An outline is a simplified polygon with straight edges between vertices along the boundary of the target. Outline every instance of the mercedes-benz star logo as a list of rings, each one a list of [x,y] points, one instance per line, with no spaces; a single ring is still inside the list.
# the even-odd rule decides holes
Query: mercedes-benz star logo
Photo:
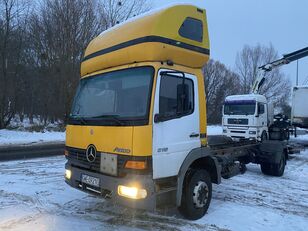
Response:
[[[95,161],[96,157],[96,151],[97,153],[95,146],[91,144],[92,145],[89,145],[86,151],[86,156],[87,160],[91,163]]]

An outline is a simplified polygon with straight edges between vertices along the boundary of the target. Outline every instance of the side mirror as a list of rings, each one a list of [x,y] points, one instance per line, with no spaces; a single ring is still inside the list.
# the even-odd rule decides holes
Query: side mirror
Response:
[[[255,117],[259,117],[260,111],[260,106],[258,102],[257,104],[257,112],[255,116]]]

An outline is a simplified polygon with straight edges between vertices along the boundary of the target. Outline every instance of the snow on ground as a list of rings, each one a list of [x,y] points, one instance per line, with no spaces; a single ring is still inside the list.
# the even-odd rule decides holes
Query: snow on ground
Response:
[[[308,137],[308,133],[307,133],[308,131],[306,131],[307,134],[299,135],[299,136],[295,138],[293,135],[290,139],[292,141],[300,141],[298,142],[308,141]]]
[[[47,132],[49,131],[43,132],[32,132],[18,131],[2,129],[1,131],[0,129],[0,145],[22,144],[27,144],[45,142],[53,142],[64,141],[65,139],[65,133],[63,132]]]
[[[33,132],[19,131],[2,129],[1,131],[0,129],[0,145],[22,144],[27,144],[45,142],[53,142],[64,141],[65,139],[65,133],[63,132],[51,132],[47,131],[43,132]],[[207,127],[208,131],[208,135],[214,135],[221,134],[222,130],[221,126],[215,125],[211,125]]]
[[[49,129],[51,129],[59,127],[62,123],[61,121],[56,121],[52,123],[50,121],[46,121],[46,124],[43,120],[42,122],[39,117],[35,117],[31,122],[30,119],[26,117],[21,121],[19,116],[16,115],[12,120],[9,125],[10,128],[13,128],[19,130],[25,130],[34,127],[43,127]]]
[[[105,200],[71,188],[65,184],[63,175],[65,161],[64,157],[53,157],[23,161],[0,162],[0,230],[46,230],[50,231],[63,230],[175,230],[217,230],[221,231],[232,230],[249,230],[253,231],[262,230],[307,230],[308,222],[308,149],[295,156],[288,162],[284,176],[280,178],[261,175],[260,166],[250,164],[246,173],[227,180],[223,180],[221,184],[213,186],[213,198],[207,215],[195,222],[184,220],[175,209],[153,213],[138,211],[113,205]],[[64,141],[64,133],[58,132],[32,133],[6,130],[0,130],[0,144],[9,144],[51,141]],[[208,135],[218,135],[222,133],[222,127],[213,125],[208,127]],[[303,135],[292,139],[308,143],[308,135]]]
[[[184,220],[175,210],[167,211],[159,211],[155,213],[137,211],[113,205],[99,198],[74,189],[65,184],[63,175],[64,171],[65,158],[61,156],[48,158],[5,162],[0,162],[0,230],[34,230],[38,231],[75,230],[182,230],[204,230],[219,231],[234,230],[238,231],[281,230],[307,230],[308,222],[308,149],[294,156],[288,163],[283,177],[273,177],[262,175],[259,165],[250,164],[246,173],[224,181],[219,185],[213,185],[213,198],[207,215],[195,222]]]

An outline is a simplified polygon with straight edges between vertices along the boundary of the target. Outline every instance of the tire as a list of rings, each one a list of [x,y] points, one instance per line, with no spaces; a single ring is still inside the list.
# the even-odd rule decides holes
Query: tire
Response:
[[[261,137],[261,142],[266,141],[264,140],[268,140],[268,137],[266,131],[263,131]]]
[[[277,176],[279,177],[283,175],[284,173],[286,163],[286,159],[285,154],[283,154],[279,163],[278,164],[262,163],[261,164],[261,169],[262,173],[266,175]]]
[[[272,175],[272,170],[271,172],[272,167],[271,164],[267,163],[261,163],[261,170],[263,174],[268,175]]]
[[[208,210],[211,201],[212,193],[212,185],[210,176],[206,170],[202,170],[192,169],[186,173],[186,174],[183,186],[183,192],[182,196],[181,205],[179,208],[180,213],[187,219],[192,220],[196,220],[202,218]]]
[[[286,159],[285,154],[283,154],[281,160],[280,159],[280,163],[276,164],[273,164],[272,169],[272,175],[275,176],[279,176],[279,177],[283,175],[284,173],[286,163]]]

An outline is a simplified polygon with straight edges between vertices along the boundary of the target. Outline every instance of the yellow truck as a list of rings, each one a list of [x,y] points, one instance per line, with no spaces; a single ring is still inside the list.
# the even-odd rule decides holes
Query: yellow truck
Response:
[[[90,42],[85,52],[81,67],[81,79],[73,104],[66,131],[66,164],[65,181],[74,188],[110,199],[121,205],[139,209],[153,210],[158,207],[171,204],[179,208],[180,212],[188,219],[198,219],[205,214],[210,204],[212,192],[212,183],[220,184],[222,177],[227,178],[245,171],[245,164],[251,162],[260,163],[264,173],[271,175],[283,175],[287,154],[283,143],[265,143],[261,144],[248,141],[244,143],[234,142],[225,137],[207,137],[206,102],[202,69],[209,59],[209,38],[205,10],[189,5],[177,5],[154,11],[116,26],[104,32]]]

